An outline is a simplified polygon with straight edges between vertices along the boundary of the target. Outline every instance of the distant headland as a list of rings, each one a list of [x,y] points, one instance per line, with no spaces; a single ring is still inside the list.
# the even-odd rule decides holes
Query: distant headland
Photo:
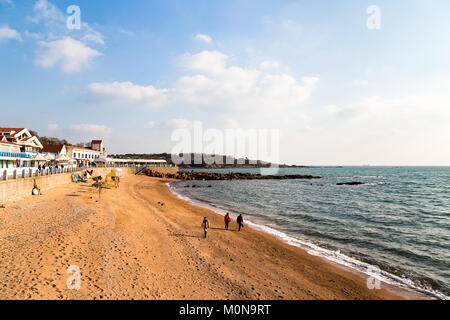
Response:
[[[194,153],[190,153],[178,155],[173,155],[169,153],[133,154],[115,154],[111,155],[112,158],[121,159],[159,159],[166,160],[168,164],[175,164],[181,169],[220,169],[243,168],[253,169],[254,168],[268,168],[272,167],[285,168],[308,168],[311,166],[301,165],[278,164],[259,160],[254,160],[247,158],[237,158],[233,156],[225,155],[217,155]],[[179,161],[174,162],[174,159],[178,159]]]

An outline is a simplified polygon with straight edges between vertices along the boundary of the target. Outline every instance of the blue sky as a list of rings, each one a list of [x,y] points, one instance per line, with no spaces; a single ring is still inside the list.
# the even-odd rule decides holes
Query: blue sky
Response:
[[[450,26],[448,1],[183,1],[102,1],[0,0],[0,98],[2,126],[24,126],[46,135],[66,138],[73,143],[103,137],[110,152],[170,152],[174,145],[170,134],[177,128],[191,128],[193,121],[202,121],[203,127],[223,130],[230,128],[255,129],[275,128],[280,130],[280,162],[314,164],[448,165],[450,161],[450,41],[448,37]],[[66,27],[66,8],[76,4],[81,10],[81,30],[71,30]],[[375,4],[380,10],[380,29],[370,30],[367,26],[367,8]]]

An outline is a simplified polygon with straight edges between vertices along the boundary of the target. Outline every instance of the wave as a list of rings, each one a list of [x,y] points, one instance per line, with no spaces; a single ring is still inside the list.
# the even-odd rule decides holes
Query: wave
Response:
[[[283,232],[262,224],[249,221],[246,217],[246,224],[253,228],[276,237],[288,244],[302,249],[306,251],[311,255],[318,256],[327,260],[355,270],[372,278],[388,284],[412,290],[437,299],[446,300],[450,300],[450,296],[444,293],[422,284],[415,279],[405,275],[400,277],[385,271],[381,270],[378,266],[369,264],[352,257],[346,255],[337,250],[326,249],[317,245],[306,239],[295,238]],[[211,203],[207,203],[196,199],[192,199],[178,192],[169,182],[165,184],[171,192],[179,198],[199,207],[205,208],[211,210],[217,214],[224,215],[229,212],[231,216],[235,218],[237,214],[231,210],[221,208]]]
[[[369,186],[380,185],[384,185],[387,183],[385,182],[373,182],[369,183],[364,183],[364,185]]]
[[[383,176],[331,176],[327,178],[357,178],[361,179],[365,178],[370,179],[380,179],[385,177]]]

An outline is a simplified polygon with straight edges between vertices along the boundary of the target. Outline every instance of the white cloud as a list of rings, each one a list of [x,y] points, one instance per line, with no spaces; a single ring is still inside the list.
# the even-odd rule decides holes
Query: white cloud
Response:
[[[420,93],[394,97],[371,96],[348,104],[331,104],[322,109],[322,114],[315,114],[312,132],[304,135],[302,139],[313,141],[320,138],[324,143],[328,142],[329,156],[328,163],[349,161],[345,164],[416,165],[442,165],[450,156],[450,149],[441,147],[448,145],[450,134],[450,108],[450,93],[444,93],[437,88],[429,90],[423,88]],[[348,157],[336,156],[337,154],[352,155]],[[304,148],[312,150],[314,150],[311,145]],[[316,162],[323,161],[317,158]],[[330,145],[329,141],[334,141]]]
[[[75,124],[70,126],[71,129],[77,131],[86,132],[91,133],[108,134],[112,132],[112,129],[104,125],[92,124]]]
[[[40,33],[36,33],[30,32],[27,30],[26,29],[23,33],[25,37],[38,40],[42,39],[46,36],[44,34]]]
[[[209,44],[212,43],[212,38],[210,36],[203,34],[198,34],[194,37],[198,40]]]
[[[22,42],[22,38],[20,34],[20,33],[6,25],[2,26],[0,26],[0,40],[7,39],[13,39]]]
[[[85,35],[82,39],[82,41],[89,42],[97,43],[100,44],[104,45],[105,44],[102,35],[98,33],[92,33]]]
[[[103,35],[99,32],[90,27],[88,23],[82,23],[82,30],[84,30],[84,34],[85,34],[81,39],[81,41],[87,42],[91,42],[103,45],[105,45],[104,39]]]
[[[65,39],[46,42],[44,41],[39,42],[41,49],[35,61],[39,65],[45,68],[49,68],[59,64],[64,71],[69,73],[78,72],[89,65],[94,58],[101,55],[101,53],[85,45],[85,44],[70,37],[63,38]]]
[[[280,67],[280,62],[276,61],[265,61],[260,64],[260,68],[264,70],[272,69],[276,69]]]
[[[129,36],[133,36],[135,34],[132,32],[124,29],[120,29],[119,32],[119,33],[124,34]]]
[[[47,0],[38,0],[33,9],[36,15],[32,17],[27,17],[28,20],[37,24],[43,22],[49,31],[47,35],[47,40],[57,38],[61,38],[61,36],[68,36],[70,31],[67,28],[67,24],[66,24],[68,16],[54,4]],[[84,42],[90,42],[104,45],[104,38],[102,34],[94,29],[86,22],[82,22],[80,30],[77,33],[78,40]],[[71,32],[71,36],[73,36],[73,32]]]
[[[185,76],[178,79],[174,86],[173,91],[176,96],[176,100],[199,106],[218,107],[224,109],[258,109],[265,108],[273,111],[294,106],[298,106],[309,98],[319,81],[319,77],[304,77],[298,80],[293,76],[283,73],[269,73],[264,70],[249,69],[236,66],[228,66],[229,56],[217,51],[205,51],[194,55],[186,55],[182,58],[181,65],[191,71],[201,72],[192,76]]]
[[[92,59],[102,54],[93,48],[89,44],[105,46],[105,43],[103,35],[90,26],[87,22],[82,22],[80,30],[69,30],[66,23],[68,16],[54,4],[47,0],[38,0],[33,7],[34,16],[26,18],[34,23],[43,25],[41,33],[31,33],[27,30],[25,35],[30,38],[42,40],[37,43],[39,47],[38,54],[35,60],[37,64],[45,68],[52,67],[58,65],[66,72],[78,72],[91,63]]]
[[[288,108],[299,106],[310,97],[319,81],[319,77],[303,77],[297,80],[294,76],[284,73],[269,73],[263,70],[243,68],[235,65],[228,66],[229,57],[218,51],[204,51],[197,54],[183,56],[180,63],[186,70],[195,74],[179,77],[170,88],[158,89],[152,86],[141,86],[129,82],[95,83],[90,84],[88,88],[90,97],[95,101],[134,105],[160,106],[170,104],[189,105],[219,110],[223,113],[234,112],[245,109],[259,111],[267,110],[275,112]]]
[[[197,54],[192,55],[188,54],[184,55],[181,61],[180,65],[185,68],[196,71],[201,71],[206,72],[212,74],[216,74],[221,73],[225,70],[228,58],[228,56],[218,51],[209,51],[205,50]]]
[[[51,131],[57,130],[59,127],[59,125],[57,124],[48,124],[48,130]]]
[[[189,129],[193,127],[193,123],[185,119],[175,118],[174,119],[170,119],[166,121],[166,125],[171,128],[174,129]]]
[[[343,119],[355,123],[367,122],[373,125],[377,123],[387,126],[394,124],[398,129],[408,123],[415,123],[434,116],[436,121],[450,118],[450,110],[448,106],[450,103],[450,96],[440,94],[437,92],[433,94],[425,93],[418,95],[411,95],[394,98],[388,98],[377,96],[371,96],[357,102],[341,106],[331,105],[325,107],[325,112],[327,116]]]
[[[36,13],[36,15],[32,17],[27,17],[28,20],[32,22],[37,24],[41,22],[41,20],[51,20],[56,21],[65,22],[67,18],[60,9],[50,2],[46,0],[38,0],[35,4],[33,9]]]
[[[149,128],[154,128],[155,124],[155,121],[150,121],[146,123],[146,127]]]
[[[140,105],[152,107],[157,107],[165,104],[167,100],[167,90],[165,89],[159,90],[152,86],[143,86],[135,85],[130,82],[113,82],[111,83],[91,83],[88,87],[90,98],[97,102],[104,103],[123,104]]]
[[[296,39],[303,34],[305,29],[298,21],[294,21],[289,19],[285,20],[275,20],[268,18],[264,18],[262,22],[265,26],[273,32],[280,36],[288,37],[288,38],[292,39],[293,35]]]

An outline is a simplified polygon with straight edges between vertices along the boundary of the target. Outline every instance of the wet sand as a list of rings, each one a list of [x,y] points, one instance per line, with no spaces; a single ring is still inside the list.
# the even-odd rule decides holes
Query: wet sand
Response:
[[[165,184],[166,180],[144,176],[125,175],[119,189],[103,190],[101,194],[88,184],[71,184],[54,188],[43,195],[8,204],[0,212],[0,299],[401,299],[400,292],[395,293],[382,284],[382,290],[368,290],[366,280],[360,276],[331,264],[300,249],[288,245],[268,234],[247,227],[237,233],[235,220],[230,223],[230,230],[224,230],[223,217],[203,208],[194,206],[170,193]],[[68,290],[66,282],[69,276],[66,269],[70,266],[78,266],[81,271],[81,289]],[[211,228],[207,239],[202,238],[201,222],[204,215],[210,217]]]

